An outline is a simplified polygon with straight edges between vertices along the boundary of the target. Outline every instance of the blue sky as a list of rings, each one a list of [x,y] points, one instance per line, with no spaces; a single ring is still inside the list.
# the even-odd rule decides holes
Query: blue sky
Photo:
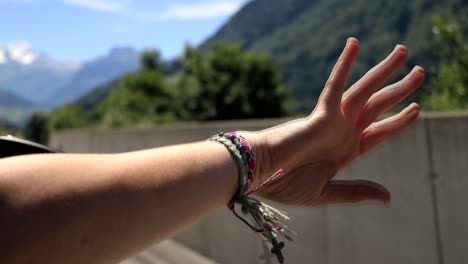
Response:
[[[58,60],[73,60],[84,61],[106,53],[114,46],[132,46],[138,49],[152,47],[159,48],[165,58],[172,58],[181,53],[185,42],[198,44],[213,33],[234,13],[249,0],[145,0],[0,0],[0,44],[24,42]]]

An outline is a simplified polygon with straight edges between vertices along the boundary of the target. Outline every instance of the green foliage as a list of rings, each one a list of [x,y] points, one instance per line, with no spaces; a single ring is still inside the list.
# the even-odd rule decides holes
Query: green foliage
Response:
[[[97,106],[99,104],[107,98],[113,90],[115,90],[119,84],[121,78],[112,81],[106,84],[98,86],[94,89],[77,100],[74,104],[75,105],[87,112],[92,112]]]
[[[215,35],[201,46],[207,50],[214,43],[242,43],[247,50],[270,53],[275,62],[281,66],[281,80],[291,89],[295,99],[300,103],[300,110],[309,110],[316,101],[331,70],[343,47],[347,37],[352,36],[357,37],[361,43],[361,53],[349,82],[355,81],[377,63],[399,42],[408,46],[410,56],[406,68],[396,75],[395,79],[400,78],[416,64],[423,66],[430,76],[436,71],[439,64],[439,58],[433,51],[437,50],[432,35],[432,19],[435,14],[448,15],[453,14],[468,21],[468,4],[466,0],[447,0],[443,1],[427,0],[404,1],[366,0],[258,0],[249,2],[220,29]]]
[[[187,47],[180,62],[173,63],[169,72],[181,71],[166,79],[161,73],[171,64],[164,65],[158,50],[147,50],[141,54],[141,71],[125,76],[99,89],[74,105],[79,109],[69,106],[52,113],[52,128],[70,128],[76,126],[97,126],[110,127],[149,124],[182,120],[203,120],[273,117],[287,114],[291,102],[282,82],[291,90],[291,94],[299,103],[299,111],[309,111],[316,101],[327,78],[342,49],[347,37],[354,36],[361,40],[361,53],[349,82],[354,82],[392,50],[395,44],[402,43],[409,47],[410,55],[406,68],[396,75],[394,80],[402,77],[417,63],[425,68],[428,78],[432,77],[433,96],[425,98],[423,106],[433,109],[466,108],[466,44],[463,38],[468,22],[468,5],[466,0],[447,0],[443,1],[427,0],[404,1],[366,0],[251,0],[215,34],[197,50]],[[433,37],[433,17],[438,14],[444,17],[457,16],[461,31],[453,31],[444,20],[436,21],[437,38]],[[229,43],[229,45],[213,45],[216,43]],[[233,42],[241,46],[232,46]]]
[[[34,113],[30,118],[27,123],[23,131],[23,133],[24,137],[32,141],[43,144],[47,144],[49,137],[48,115],[44,113]]]
[[[243,52],[239,46],[215,46],[208,56],[203,55],[200,51],[187,47],[183,60],[183,71],[168,78],[164,78],[160,65],[158,52],[148,51],[142,55],[142,68],[137,72],[129,74],[104,86],[100,87],[74,104],[60,108],[51,114],[51,127],[55,130],[94,126],[107,127],[138,126],[179,121],[275,117],[287,114],[288,95],[279,81],[279,70],[273,64],[269,56]]]
[[[44,110],[39,107],[35,105],[31,102],[13,93],[6,91],[0,90],[0,126],[4,126],[12,128],[19,128],[24,126],[34,112],[39,112]]]
[[[97,106],[97,115],[100,120],[100,124],[105,127],[118,127],[131,124],[152,123],[159,123],[174,120],[173,111],[173,106],[172,101],[174,97],[170,90],[164,85],[164,79],[161,73],[157,70],[143,69],[138,72],[127,75],[119,82],[118,86],[110,95],[107,99]]]
[[[162,70],[163,68],[163,64],[161,56],[159,50],[154,49],[150,49],[142,52],[140,56],[140,60],[141,68],[144,70]]]
[[[2,124],[1,126],[0,124],[0,135],[4,136],[5,135],[9,135],[16,136],[22,132],[19,129],[6,126]]]
[[[438,70],[436,77],[431,81],[432,93],[426,96],[423,101],[423,107],[432,110],[445,110],[468,109],[468,43],[465,39],[464,34],[464,30],[458,19],[453,18],[446,20],[439,16],[434,18],[434,26],[433,31],[435,36],[438,41],[438,52],[442,62]]]
[[[0,124],[9,127],[14,127],[18,128],[23,127],[30,117],[33,112],[37,111],[41,111],[42,109],[35,107],[23,107],[19,106],[15,107],[5,107],[1,105],[0,106]]]
[[[80,108],[74,105],[66,105],[68,106],[61,107],[52,112],[49,119],[50,125],[51,130],[61,130],[68,129],[85,127],[90,125],[90,119],[87,113]]]
[[[199,51],[187,47],[183,59],[183,72],[178,84],[178,115],[181,119],[210,120],[275,117],[287,114],[286,106],[288,95],[279,80],[279,71],[273,64],[269,56],[243,52],[239,46],[229,45],[214,45],[209,55],[204,55]]]

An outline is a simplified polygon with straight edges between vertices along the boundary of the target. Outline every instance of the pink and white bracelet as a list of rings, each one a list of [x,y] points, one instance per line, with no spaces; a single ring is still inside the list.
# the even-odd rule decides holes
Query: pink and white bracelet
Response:
[[[288,240],[292,241],[292,235],[296,234],[280,221],[283,220],[290,220],[286,213],[276,209],[250,196],[249,195],[269,185],[284,175],[284,173],[281,169],[263,183],[254,189],[250,191],[255,175],[256,165],[255,156],[252,148],[248,143],[246,139],[236,132],[221,132],[207,140],[218,142],[226,146],[231,154],[235,159],[239,169],[239,186],[238,190],[228,204],[228,208],[232,211],[234,215],[242,221],[254,231],[261,236],[262,240],[269,246],[271,252],[277,256],[279,263],[284,263],[284,259],[281,250],[284,246],[284,242],[277,242],[278,235],[282,236]],[[251,223],[239,215],[235,209],[235,204],[240,204],[242,213],[250,215]]]

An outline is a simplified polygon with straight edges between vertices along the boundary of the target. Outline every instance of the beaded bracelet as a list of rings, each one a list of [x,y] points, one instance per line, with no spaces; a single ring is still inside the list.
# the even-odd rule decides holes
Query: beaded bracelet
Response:
[[[284,175],[283,170],[279,170],[273,175],[253,190],[249,190],[252,185],[255,174],[256,165],[254,152],[246,139],[236,132],[221,132],[207,140],[218,142],[227,147],[229,151],[236,161],[239,171],[239,187],[236,193],[228,204],[228,208],[233,212],[233,214],[258,234],[270,249],[271,253],[276,255],[280,263],[284,263],[284,259],[281,250],[284,246],[284,242],[277,242],[278,235],[282,236],[288,240],[292,241],[292,237],[295,233],[282,223],[280,219],[289,220],[285,212],[280,211],[250,196],[249,195],[265,187],[274,182]],[[253,225],[236,213],[235,206],[236,203],[241,205],[241,209],[243,213],[249,215],[253,221]]]

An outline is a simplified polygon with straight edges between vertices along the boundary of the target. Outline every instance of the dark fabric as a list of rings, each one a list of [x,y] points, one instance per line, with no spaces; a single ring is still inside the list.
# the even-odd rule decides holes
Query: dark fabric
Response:
[[[12,156],[30,154],[46,153],[50,153],[61,152],[60,150],[54,149],[34,142],[13,137],[9,136],[0,136],[0,158],[8,157]]]

